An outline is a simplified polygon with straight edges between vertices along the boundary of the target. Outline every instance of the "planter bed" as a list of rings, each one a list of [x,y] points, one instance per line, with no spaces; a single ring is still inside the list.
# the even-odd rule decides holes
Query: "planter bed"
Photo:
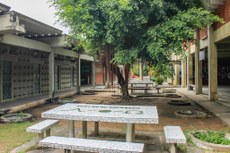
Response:
[[[192,142],[198,147],[203,149],[215,152],[228,153],[230,152],[230,144],[226,145],[220,144],[216,144],[204,141],[195,137],[194,134],[195,133],[194,131],[191,135]],[[200,132],[207,132],[205,131],[197,131]]]

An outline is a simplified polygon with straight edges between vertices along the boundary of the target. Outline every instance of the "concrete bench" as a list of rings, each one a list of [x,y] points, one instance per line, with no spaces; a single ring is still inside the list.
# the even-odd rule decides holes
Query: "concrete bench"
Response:
[[[155,87],[156,91],[157,89],[157,94],[160,94],[159,89],[160,91],[161,87]]]
[[[128,87],[129,91],[130,89],[132,94],[135,90],[144,90],[146,94],[148,92],[146,91],[153,89],[150,87]]]
[[[101,153],[126,153],[124,152],[131,153],[142,153],[144,148],[144,144],[140,143],[124,142],[112,141],[98,140],[86,139],[76,138],[60,137],[54,136],[50,136],[40,141],[39,144],[40,146],[53,148],[60,149],[76,151],[98,152]]]
[[[44,133],[46,133],[46,136],[50,136],[50,131],[51,127],[52,127],[57,124],[58,124],[59,120],[52,120],[49,119],[45,120],[29,127],[26,130],[26,132],[37,133],[38,133],[38,136],[39,140],[43,139],[44,137]]]
[[[170,145],[169,149],[170,153],[176,153],[176,144],[186,144],[186,138],[183,132],[180,127],[181,126],[165,126],[163,127],[166,141],[166,143],[169,143]]]
[[[195,90],[195,86],[196,85],[192,84],[187,85],[189,86],[189,90]]]

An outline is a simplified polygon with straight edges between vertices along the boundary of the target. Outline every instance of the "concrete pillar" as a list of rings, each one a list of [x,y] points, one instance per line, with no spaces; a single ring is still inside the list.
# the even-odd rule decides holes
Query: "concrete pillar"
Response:
[[[4,62],[0,60],[0,103],[3,99],[3,69],[2,65],[4,65],[2,63]]]
[[[109,45],[106,49],[105,53],[105,57],[106,63],[105,62],[106,66],[106,70],[105,68],[106,76],[106,85],[109,87],[111,84],[111,70],[110,59],[111,61],[110,56],[110,49]]]
[[[217,61],[217,48],[214,41],[214,31],[211,25],[210,27],[209,25],[208,30],[208,80],[209,78],[208,83],[209,88],[208,95],[209,100],[215,101],[213,100],[218,100],[218,90],[217,92],[218,86],[218,78]]]
[[[92,63],[92,86],[95,87],[96,81],[96,71],[95,68],[96,70],[95,65],[95,59]]]
[[[179,75],[180,71],[180,65],[176,63],[175,65],[174,63],[174,74],[173,85],[175,86],[180,84],[180,73]]]
[[[139,67],[139,76],[140,80],[143,80],[143,64],[141,59],[140,58]]]
[[[52,51],[50,54],[49,52],[49,98],[51,98],[51,102],[52,101],[54,97],[53,98],[54,94],[54,65],[55,61],[54,54]]]
[[[76,94],[80,94],[80,73],[81,75],[80,70],[80,53],[79,56],[76,60]]]
[[[190,79],[192,78],[192,65],[191,50],[191,45],[189,45],[189,47],[187,51],[187,90],[190,90],[189,84],[193,84],[192,83]]]
[[[199,34],[199,30],[197,30],[195,34],[195,37],[197,41],[196,43],[195,56],[195,91],[197,95],[202,93],[202,69],[201,60],[199,60],[200,45],[199,42],[200,39]]]
[[[184,88],[186,87],[186,61],[187,60],[183,59],[181,61],[181,87]]]

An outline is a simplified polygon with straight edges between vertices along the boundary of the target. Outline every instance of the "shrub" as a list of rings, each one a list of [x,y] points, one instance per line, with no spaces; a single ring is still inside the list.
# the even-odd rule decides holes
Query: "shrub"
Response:
[[[225,133],[227,132],[221,131],[213,131],[201,132],[200,131],[193,133],[193,135],[194,137],[203,141],[216,144],[229,145],[230,145],[230,140],[225,137]]]
[[[155,80],[158,85],[161,85],[163,83],[164,79],[161,77],[156,77],[156,79]]]

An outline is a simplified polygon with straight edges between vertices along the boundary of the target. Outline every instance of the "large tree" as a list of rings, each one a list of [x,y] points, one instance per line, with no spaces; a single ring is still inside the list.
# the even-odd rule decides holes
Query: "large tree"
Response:
[[[90,53],[94,55],[103,50],[104,47],[109,46],[113,47],[114,53],[111,63],[113,64],[114,71],[118,78],[118,82],[120,85],[122,90],[123,98],[129,98],[128,89],[128,83],[130,67],[135,61],[137,59],[141,58],[148,62],[151,65],[158,66],[167,65],[169,62],[169,58],[172,53],[178,54],[182,52],[182,43],[193,39],[193,34],[197,28],[199,29],[220,20],[219,18],[202,8],[202,5],[199,0],[50,0],[52,4],[56,8],[60,21],[65,25],[70,27],[72,35],[79,40],[78,45]],[[124,76],[122,74],[119,70],[118,65],[123,65],[125,71]]]

